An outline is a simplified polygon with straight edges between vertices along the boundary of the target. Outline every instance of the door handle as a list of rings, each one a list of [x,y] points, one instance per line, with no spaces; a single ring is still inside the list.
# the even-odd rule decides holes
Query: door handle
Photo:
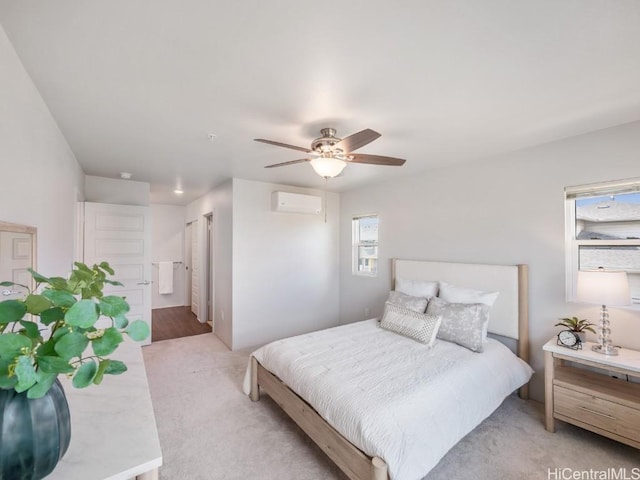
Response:
[[[8,290],[10,289],[6,289],[2,291],[2,295],[5,296],[14,295],[12,294],[17,294],[19,293],[18,291]]]
[[[148,285],[152,282],[144,280],[146,281],[138,282],[137,281],[137,285]]]

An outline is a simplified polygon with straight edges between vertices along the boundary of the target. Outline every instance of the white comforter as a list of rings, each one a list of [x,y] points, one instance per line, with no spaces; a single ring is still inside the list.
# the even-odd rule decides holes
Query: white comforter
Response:
[[[528,381],[534,371],[497,340],[488,339],[484,353],[474,353],[455,344],[440,340],[430,349],[415,341],[379,328],[374,319],[277,341],[262,347],[253,353],[257,360],[315,408],[322,417],[352,443],[370,456],[378,456],[386,460],[392,480],[409,480],[422,478],[434,467],[447,451],[495,410],[508,395]],[[244,390],[248,395],[250,386],[250,365],[245,378]]]

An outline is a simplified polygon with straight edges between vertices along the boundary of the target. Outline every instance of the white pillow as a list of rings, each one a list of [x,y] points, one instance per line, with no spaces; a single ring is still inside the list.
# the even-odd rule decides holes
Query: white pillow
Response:
[[[438,292],[438,281],[430,281],[406,279],[401,277],[396,277],[395,284],[395,290],[411,296],[417,297],[428,298],[436,296]]]
[[[413,339],[425,344],[427,347],[431,347],[435,341],[437,333],[441,323],[442,318],[437,315],[432,315],[416,312],[388,302],[386,302],[383,316],[380,323],[380,327]]]
[[[451,303],[464,303],[468,304],[473,303],[482,303],[490,307],[492,307],[500,292],[486,292],[479,290],[457,286],[441,281],[439,283],[439,292],[438,296],[444,300]]]
[[[419,313],[425,313],[427,306],[428,302],[427,298],[416,297],[408,295],[398,291],[390,291],[388,297],[387,302],[400,306]]]

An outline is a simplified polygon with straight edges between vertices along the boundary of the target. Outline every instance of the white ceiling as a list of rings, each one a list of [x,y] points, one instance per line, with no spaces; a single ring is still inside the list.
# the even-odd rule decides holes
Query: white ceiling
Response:
[[[0,0],[0,21],[86,173],[116,178],[121,170],[133,173],[133,180],[151,182],[152,202],[185,204],[230,177],[323,188],[325,182],[306,164],[264,170],[263,166],[304,157],[303,153],[251,141],[259,137],[307,147],[322,127],[333,126],[341,137],[369,127],[383,136],[358,152],[407,158],[404,168],[349,164],[341,177],[329,181],[329,190],[340,191],[460,161],[468,161],[640,119],[640,0],[370,0],[364,1],[250,0],[226,1],[200,0]],[[178,182],[186,193],[179,199],[172,192]]]

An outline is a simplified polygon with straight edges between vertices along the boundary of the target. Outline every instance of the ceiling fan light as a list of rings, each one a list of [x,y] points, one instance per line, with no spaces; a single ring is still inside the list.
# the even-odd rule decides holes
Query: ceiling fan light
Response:
[[[317,174],[325,178],[332,178],[340,174],[345,167],[347,162],[335,158],[327,157],[321,157],[310,160],[310,164]]]

